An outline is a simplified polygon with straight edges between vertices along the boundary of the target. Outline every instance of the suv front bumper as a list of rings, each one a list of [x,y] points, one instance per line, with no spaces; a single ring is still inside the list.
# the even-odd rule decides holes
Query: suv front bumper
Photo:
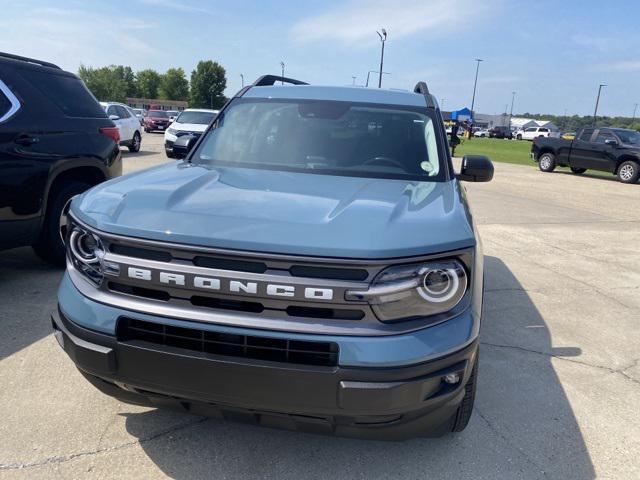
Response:
[[[310,432],[362,438],[399,440],[417,436],[440,436],[450,431],[456,411],[464,395],[464,385],[468,379],[477,356],[477,340],[462,350],[440,359],[422,364],[390,369],[330,367],[316,367],[210,356],[136,342],[118,342],[116,338],[79,327],[59,312],[53,312],[52,321],[56,339],[86,378],[101,391],[126,403],[178,409],[189,413],[246,421],[266,426]],[[455,385],[446,384],[442,378],[449,373],[459,373],[461,380]]]

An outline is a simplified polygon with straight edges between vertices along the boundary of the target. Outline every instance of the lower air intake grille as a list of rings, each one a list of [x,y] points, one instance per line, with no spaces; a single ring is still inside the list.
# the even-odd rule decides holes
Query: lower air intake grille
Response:
[[[336,343],[330,342],[313,342],[233,334],[179,327],[122,317],[118,320],[117,331],[117,340],[123,342],[137,340],[155,344],[211,354],[306,365],[333,366],[337,365],[338,355],[338,347]]]

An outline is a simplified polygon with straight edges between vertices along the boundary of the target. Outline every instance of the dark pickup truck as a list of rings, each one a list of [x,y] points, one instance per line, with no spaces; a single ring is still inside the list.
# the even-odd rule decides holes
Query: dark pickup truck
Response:
[[[538,162],[540,170],[551,173],[557,166],[569,167],[573,173],[581,174],[589,169],[609,172],[616,175],[622,183],[636,183],[640,176],[640,133],[634,130],[615,128],[590,128],[579,130],[574,140],[567,140],[560,138],[535,138],[532,144],[531,155],[534,161]]]

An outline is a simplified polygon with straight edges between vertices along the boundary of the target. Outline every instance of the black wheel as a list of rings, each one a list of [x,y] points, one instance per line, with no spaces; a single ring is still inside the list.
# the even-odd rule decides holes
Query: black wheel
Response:
[[[540,170],[544,172],[551,172],[555,169],[556,165],[555,160],[555,156],[550,153],[545,153],[541,155],[538,162]]]
[[[63,238],[66,234],[66,216],[63,216],[71,199],[76,195],[81,193],[88,189],[90,185],[81,181],[71,180],[55,193],[53,197],[49,199],[47,210],[39,240],[33,247],[36,254],[43,259],[57,266],[65,266],[65,247]]]
[[[470,377],[465,385],[465,394],[461,403],[454,417],[452,428],[452,432],[460,432],[465,429],[469,422],[473,409],[475,399],[477,383],[478,361],[478,355],[476,355],[475,363]]]
[[[140,150],[141,144],[141,137],[140,133],[136,131],[134,134],[131,145],[128,148],[130,152],[137,152]]]
[[[147,133],[151,132],[150,131],[147,127],[144,127],[144,131]]]
[[[519,134],[517,136],[516,134],[516,139],[518,140],[522,140],[522,136],[523,135]]]
[[[585,168],[581,168],[571,167],[570,170],[575,174],[581,174],[585,172],[586,172],[587,169]]]
[[[173,158],[171,159],[175,158],[175,156],[172,151],[169,150],[165,150],[166,156],[169,158]]]
[[[619,166],[617,174],[619,181],[625,183],[633,183],[637,182],[640,177],[640,165],[633,161],[625,161]]]
[[[480,138],[484,138],[487,136],[484,134],[479,135],[482,137]]]

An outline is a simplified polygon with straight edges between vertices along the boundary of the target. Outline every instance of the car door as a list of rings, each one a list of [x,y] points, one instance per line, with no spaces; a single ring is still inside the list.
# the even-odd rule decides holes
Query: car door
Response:
[[[120,105],[116,105],[116,110],[118,113],[119,118],[120,116],[121,128],[120,132],[121,134],[121,142],[125,142],[130,141],[133,137],[133,133],[132,116],[127,109]]]
[[[584,167],[604,171],[615,171],[616,162],[615,153],[620,141],[614,134],[606,130],[596,130],[587,155],[589,167]],[[616,144],[611,144],[612,140]]]
[[[569,161],[569,166],[577,168],[592,168],[591,152],[592,144],[592,138],[594,134],[594,128],[585,128],[572,142],[572,144]]]
[[[530,128],[526,128],[523,133],[523,139],[530,140],[531,140],[534,138],[537,128],[533,127],[528,127]]]

